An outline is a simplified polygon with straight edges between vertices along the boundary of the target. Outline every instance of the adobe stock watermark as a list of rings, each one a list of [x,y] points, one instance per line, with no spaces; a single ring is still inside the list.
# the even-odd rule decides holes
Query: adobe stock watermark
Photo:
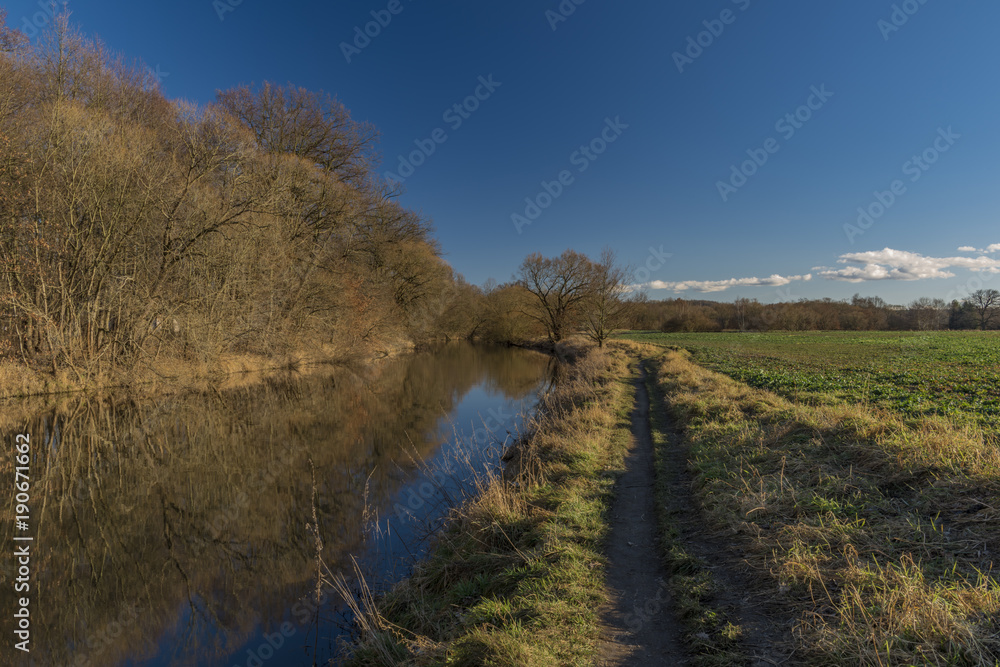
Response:
[[[240,490],[234,499],[232,504],[227,507],[220,507],[214,512],[207,527],[213,540],[217,540],[221,537],[229,525],[237,520],[250,507],[250,498],[259,496],[268,489],[273,487],[278,477],[287,474],[295,460],[291,445],[286,441],[283,445],[280,457],[275,457],[274,464],[257,476],[248,484],[248,488]],[[198,542],[196,549],[199,554],[207,545]]]
[[[166,78],[170,76],[170,73],[162,71],[160,64],[157,64],[155,69],[147,66],[146,69],[148,75],[151,79],[147,87],[150,90],[162,87],[163,81]],[[155,85],[153,85],[152,81],[155,81]]]
[[[12,586],[14,592],[20,594],[15,600],[15,610],[12,615],[14,622],[13,636],[18,640],[13,644],[15,648],[26,653],[30,652],[31,637],[32,605],[31,547],[34,539],[33,535],[23,534],[30,532],[32,515],[31,506],[31,435],[23,432],[15,437],[12,457],[15,467],[13,503],[15,516],[14,526],[21,534],[14,534],[13,557],[17,575]]]
[[[145,611],[138,604],[129,602],[120,609],[117,619],[110,621],[101,629],[90,632],[85,640],[77,644],[72,660],[64,665],[67,667],[92,667],[98,664],[104,664],[103,660],[99,663],[97,661],[108,647],[112,646],[114,641],[120,637],[126,629],[135,624],[140,619],[140,612]]]
[[[728,26],[734,24],[739,15],[733,10],[728,8],[721,11],[718,18],[704,20],[702,24],[705,30],[687,38],[686,47],[681,51],[675,51],[672,56],[679,72],[683,74],[686,66],[693,64],[709,48],[722,36]],[[752,0],[730,0],[742,12],[746,11],[751,5]]]
[[[523,227],[533,224],[566,190],[576,182],[576,177],[571,169],[564,169],[557,174],[553,181],[540,181],[541,189],[536,195],[525,198],[525,208],[523,213],[513,212],[510,217],[513,225],[519,235],[523,233]],[[619,115],[613,119],[607,117],[603,128],[597,136],[571,153],[568,159],[571,166],[576,167],[576,173],[583,173],[602,155],[607,151],[608,147],[619,139],[629,125],[621,122]]]
[[[19,29],[26,35],[29,40],[36,37],[53,21],[56,14],[57,4],[51,0],[37,0],[36,5],[40,10],[29,16],[25,15],[22,19],[22,24]]]
[[[243,0],[213,0],[212,5],[221,23],[225,20],[225,14],[233,12],[243,3]]]
[[[663,580],[659,580],[657,589],[655,595],[647,599],[641,606],[637,604],[633,605],[632,613],[624,615],[623,619],[629,632],[633,634],[637,633],[651,620],[665,609],[670,599],[666,584]]]
[[[717,181],[716,187],[723,202],[727,202],[730,196],[738,192],[781,148],[781,143],[774,137],[769,137],[760,148],[746,149],[749,158],[740,164],[731,166],[731,174],[727,181]],[[774,125],[775,131],[779,133],[785,142],[791,140],[834,95],[823,84],[818,87],[814,85],[810,89],[810,94],[803,105],[779,118]]]
[[[992,282],[998,273],[985,268],[974,271],[975,276],[969,279],[963,284],[955,285],[955,288],[949,291],[945,298],[945,302],[949,304],[956,299],[961,299],[966,297],[970,294],[984,288],[987,284]]]
[[[444,490],[453,479],[456,472],[449,462],[445,462],[429,473],[430,479],[419,484],[406,486],[402,492],[406,505],[396,502],[393,507],[396,518],[401,523],[420,519],[419,511],[429,504],[433,507],[440,507],[446,500]],[[434,529],[443,524],[443,517],[438,517]]]
[[[499,437],[501,433],[508,433],[516,424],[519,413],[506,413],[503,404],[497,408],[490,408],[485,417],[480,415],[482,425],[474,429],[472,434],[459,437],[463,445],[473,447],[483,447],[493,442],[504,443],[506,439]]]
[[[363,50],[371,44],[373,39],[377,38],[390,24],[394,17],[402,13],[405,7],[400,0],[389,0],[385,8],[378,10],[372,10],[370,14],[373,20],[367,22],[363,25],[355,26],[352,42],[340,42],[339,47],[349,65],[353,57],[361,54]]]
[[[901,179],[894,179],[885,191],[874,190],[874,199],[868,205],[857,207],[858,216],[855,224],[845,223],[843,229],[848,241],[853,245],[857,236],[861,236],[888,212],[901,197],[907,193],[908,189],[905,181]],[[909,176],[909,182],[916,183],[939,160],[942,155],[950,150],[961,137],[950,126],[946,129],[938,127],[938,135],[930,146],[920,153],[913,156],[902,165],[901,169],[904,176]]]
[[[884,39],[884,41],[888,41],[892,35],[902,29],[915,14],[917,14],[922,7],[927,4],[928,0],[905,0],[904,2],[892,5],[892,11],[888,18],[880,19],[876,24]]]
[[[234,663],[233,667],[262,667],[272,659],[283,646],[299,633],[300,628],[305,628],[311,625],[320,609],[330,601],[329,593],[336,593],[336,589],[328,583],[319,587],[315,593],[310,593],[299,598],[289,611],[296,622],[285,621],[273,628],[273,632],[262,634],[256,645],[246,649],[246,659],[238,663]]]
[[[763,331],[769,330],[782,318],[782,312],[776,307],[772,307],[776,304],[789,303],[797,300],[797,296],[793,293],[793,289],[791,285],[775,288],[775,295],[777,299],[771,307],[765,306],[760,312],[758,317],[757,328]]]
[[[400,183],[413,176],[418,168],[424,164],[429,157],[435,153],[439,145],[443,144],[450,138],[444,127],[438,127],[428,134],[427,138],[414,140],[416,149],[405,155],[398,155],[397,172],[384,172],[384,178]],[[445,109],[441,118],[453,132],[458,131],[469,118],[480,108],[481,104],[489,99],[503,83],[494,80],[492,75],[478,77],[479,84],[469,96]]]
[[[568,20],[575,12],[578,6],[584,4],[587,0],[561,0],[555,11],[551,9],[545,11],[545,17],[549,24],[553,32],[557,30],[560,24]]]
[[[631,285],[646,285],[654,273],[659,270],[665,265],[667,260],[673,257],[673,254],[664,252],[662,243],[658,249],[651,246],[648,249],[649,253],[643,265],[633,271],[629,283]]]

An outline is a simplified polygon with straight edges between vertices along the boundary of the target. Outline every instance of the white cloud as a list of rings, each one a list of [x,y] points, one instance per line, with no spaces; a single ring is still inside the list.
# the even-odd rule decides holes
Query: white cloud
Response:
[[[972,246],[962,246],[958,248],[958,252],[965,252],[988,253],[992,253],[1000,251],[1000,243],[990,245],[985,249],[978,249]]]
[[[812,269],[818,276],[830,280],[854,283],[891,280],[912,281],[955,277],[954,269],[965,269],[983,273],[1000,274],[1000,259],[990,258],[989,253],[1000,252],[1000,243],[989,245],[985,250],[969,246],[960,246],[958,252],[978,254],[975,256],[934,257],[886,247],[881,250],[843,254],[837,259],[838,267],[816,267]],[[658,280],[629,286],[629,291],[642,289],[667,290],[677,293],[687,292],[714,293],[741,287],[781,287],[797,281],[811,281],[814,273],[784,276],[776,273],[764,278],[753,277],[703,281],[681,281],[671,282]]]
[[[843,268],[816,267],[821,276],[830,280],[853,282],[888,280],[902,280],[907,281],[954,277],[955,274],[947,269],[958,268],[986,271],[992,273],[1000,273],[1000,261],[983,255],[976,257],[930,257],[911,252],[884,248],[883,250],[841,255],[837,263],[849,265]]]
[[[692,281],[674,282],[654,281],[645,284],[632,286],[634,288],[665,289],[680,293],[690,290],[702,293],[720,292],[735,287],[780,286],[786,285],[794,281],[807,281],[812,279],[812,274],[788,276],[774,274],[765,278],[750,277],[713,281]]]

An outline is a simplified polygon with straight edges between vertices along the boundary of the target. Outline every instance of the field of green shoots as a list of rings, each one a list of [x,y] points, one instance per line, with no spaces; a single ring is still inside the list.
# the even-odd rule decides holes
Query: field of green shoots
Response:
[[[959,423],[974,423],[993,433],[1000,431],[1000,332],[850,332],[710,333],[676,334],[630,332],[621,338],[688,349],[698,363],[751,385],[769,390],[797,400],[815,403],[855,402],[889,409],[913,416],[944,415]]]

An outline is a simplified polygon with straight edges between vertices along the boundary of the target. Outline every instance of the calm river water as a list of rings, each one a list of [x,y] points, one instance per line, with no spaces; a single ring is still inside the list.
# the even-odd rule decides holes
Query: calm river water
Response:
[[[371,583],[384,585],[404,575],[449,506],[463,498],[474,472],[499,465],[498,449],[520,426],[519,414],[530,410],[554,373],[550,358],[530,351],[454,344],[353,370],[339,369],[272,380],[253,387],[142,402],[76,398],[45,407],[27,401],[0,406],[5,445],[0,464],[2,479],[13,480],[15,434],[31,434],[29,529],[16,530],[13,481],[3,482],[2,565],[0,572],[0,665],[200,666],[327,665],[350,622],[331,587],[317,584],[317,538],[311,527],[315,507],[323,560],[332,572],[352,576],[355,558]],[[17,567],[13,552],[30,543],[30,654],[14,649]],[[13,541],[16,536],[32,536],[34,541]]]

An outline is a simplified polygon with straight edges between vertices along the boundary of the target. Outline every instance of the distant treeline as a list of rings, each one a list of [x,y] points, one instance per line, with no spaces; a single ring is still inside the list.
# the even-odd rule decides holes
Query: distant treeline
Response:
[[[214,103],[202,106],[164,98],[153,72],[110,53],[102,44],[84,37],[61,14],[33,46],[20,32],[6,28],[0,10],[0,276],[0,355],[39,368],[69,368],[85,374],[108,367],[125,368],[148,359],[170,357],[209,362],[223,354],[274,354],[304,345],[362,352],[405,341],[469,333],[459,302],[480,295],[443,262],[428,220],[396,203],[395,189],[375,173],[377,130],[354,119],[337,99],[289,85],[249,85],[218,92]]]
[[[993,329],[1000,327],[1000,295],[994,290],[979,290],[965,299],[948,303],[939,299],[920,298],[906,306],[889,305],[880,298],[855,296],[850,300],[835,301],[831,299],[809,300],[771,304],[763,304],[753,299],[739,299],[731,303],[678,299],[637,303],[633,324],[637,329],[670,332],[699,332],[728,330],[757,331],[780,330],[944,330]]]

